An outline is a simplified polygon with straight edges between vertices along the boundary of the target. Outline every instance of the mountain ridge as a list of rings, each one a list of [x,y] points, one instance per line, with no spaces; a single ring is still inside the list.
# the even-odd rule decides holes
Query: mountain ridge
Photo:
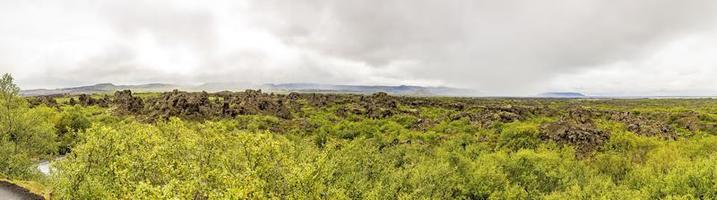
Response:
[[[582,98],[587,97],[585,94],[577,92],[546,92],[538,95],[539,97],[556,98]]]
[[[131,85],[117,85],[110,83],[102,83],[91,85],[74,87],[51,89],[34,89],[21,91],[21,96],[38,96],[68,94],[82,94],[103,93],[112,92],[120,90],[131,90],[141,92],[157,92],[170,91],[176,89],[190,91],[205,91],[209,92],[230,91],[239,91],[249,89],[259,89],[270,92],[292,92],[315,93],[335,93],[368,94],[382,92],[394,95],[433,96],[473,96],[478,93],[469,89],[465,89],[446,87],[434,87],[403,85],[394,86],[384,85],[350,85],[307,83],[277,83],[259,84],[224,82],[215,82],[213,83],[205,83],[195,86],[159,83],[155,83]]]

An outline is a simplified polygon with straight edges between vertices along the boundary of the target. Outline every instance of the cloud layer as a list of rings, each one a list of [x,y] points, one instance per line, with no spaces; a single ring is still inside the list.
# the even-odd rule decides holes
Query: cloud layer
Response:
[[[126,83],[164,82],[179,83],[226,82],[309,82],[351,84],[395,84],[438,85],[472,88],[490,95],[528,95],[544,91],[573,91],[611,95],[715,95],[717,59],[711,58],[717,51],[716,33],[717,2],[704,0],[682,1],[655,0],[621,1],[588,0],[572,1],[549,0],[545,1],[514,0],[492,1],[367,0],[363,1],[299,0],[288,1],[262,0],[197,2],[193,1],[53,1],[31,0],[27,1],[0,1],[0,71],[14,73],[23,87],[60,87],[103,82]]]

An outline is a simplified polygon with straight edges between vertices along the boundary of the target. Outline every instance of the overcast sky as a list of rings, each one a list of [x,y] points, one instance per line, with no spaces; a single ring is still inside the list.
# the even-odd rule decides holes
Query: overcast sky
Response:
[[[153,1],[125,0],[110,1],[82,0],[0,0],[0,72],[11,72],[23,88],[53,88],[110,82],[120,84],[155,83],[197,84],[207,82],[275,83],[306,82],[344,84],[448,86],[474,89],[489,95],[528,95],[548,91],[575,91],[589,94],[630,95],[717,95],[717,1],[711,0],[464,0],[309,0]]]

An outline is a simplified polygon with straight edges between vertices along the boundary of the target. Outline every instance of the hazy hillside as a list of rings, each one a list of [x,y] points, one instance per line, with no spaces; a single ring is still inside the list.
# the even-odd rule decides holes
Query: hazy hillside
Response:
[[[369,94],[379,92],[384,92],[395,95],[435,96],[474,96],[478,93],[472,90],[444,87],[427,87],[403,85],[397,86],[384,86],[378,85],[374,86],[358,85],[336,85],[324,84],[302,83],[288,83],[286,84],[265,84],[262,88],[269,91],[282,91],[305,92],[336,93],[350,93]]]
[[[180,88],[176,85],[157,83],[150,84],[132,85],[116,85],[109,83],[104,83],[88,86],[84,86],[67,88],[49,89],[44,89],[22,90],[21,93],[22,96],[41,96],[45,95],[66,94],[85,94],[96,93],[111,92],[119,90],[126,90],[154,92],[166,91],[170,90],[174,88]]]
[[[539,97],[556,98],[578,98],[587,97],[584,94],[576,92],[547,92],[538,95]]]
[[[21,93],[22,96],[39,96],[61,94],[84,94],[113,92],[119,90],[132,90],[136,92],[154,92],[169,91],[176,89],[191,91],[206,91],[210,92],[225,91],[242,91],[248,89],[260,89],[270,92],[331,93],[343,93],[370,94],[378,92],[385,92],[389,94],[396,95],[425,96],[474,96],[478,93],[472,90],[446,87],[433,87],[411,86],[404,85],[396,86],[386,86],[378,85],[374,86],[356,85],[336,85],[326,84],[304,83],[266,84],[259,85],[247,83],[233,82],[216,82],[214,83],[207,83],[196,86],[165,84],[159,83],[135,85],[116,85],[109,83],[98,84],[94,85],[68,88],[24,90]]]

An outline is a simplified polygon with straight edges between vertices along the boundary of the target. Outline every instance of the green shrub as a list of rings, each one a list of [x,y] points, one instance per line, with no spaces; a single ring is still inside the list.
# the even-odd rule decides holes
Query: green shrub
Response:
[[[534,122],[514,122],[503,125],[497,143],[497,147],[503,149],[507,149],[512,151],[516,151],[520,149],[535,149],[540,142],[539,135],[540,133],[539,128],[539,124]]]
[[[84,131],[90,127],[91,123],[90,121],[79,105],[67,107],[62,113],[59,121],[55,125],[57,132],[59,154],[63,155],[70,152],[75,145],[78,139],[78,133]]]

